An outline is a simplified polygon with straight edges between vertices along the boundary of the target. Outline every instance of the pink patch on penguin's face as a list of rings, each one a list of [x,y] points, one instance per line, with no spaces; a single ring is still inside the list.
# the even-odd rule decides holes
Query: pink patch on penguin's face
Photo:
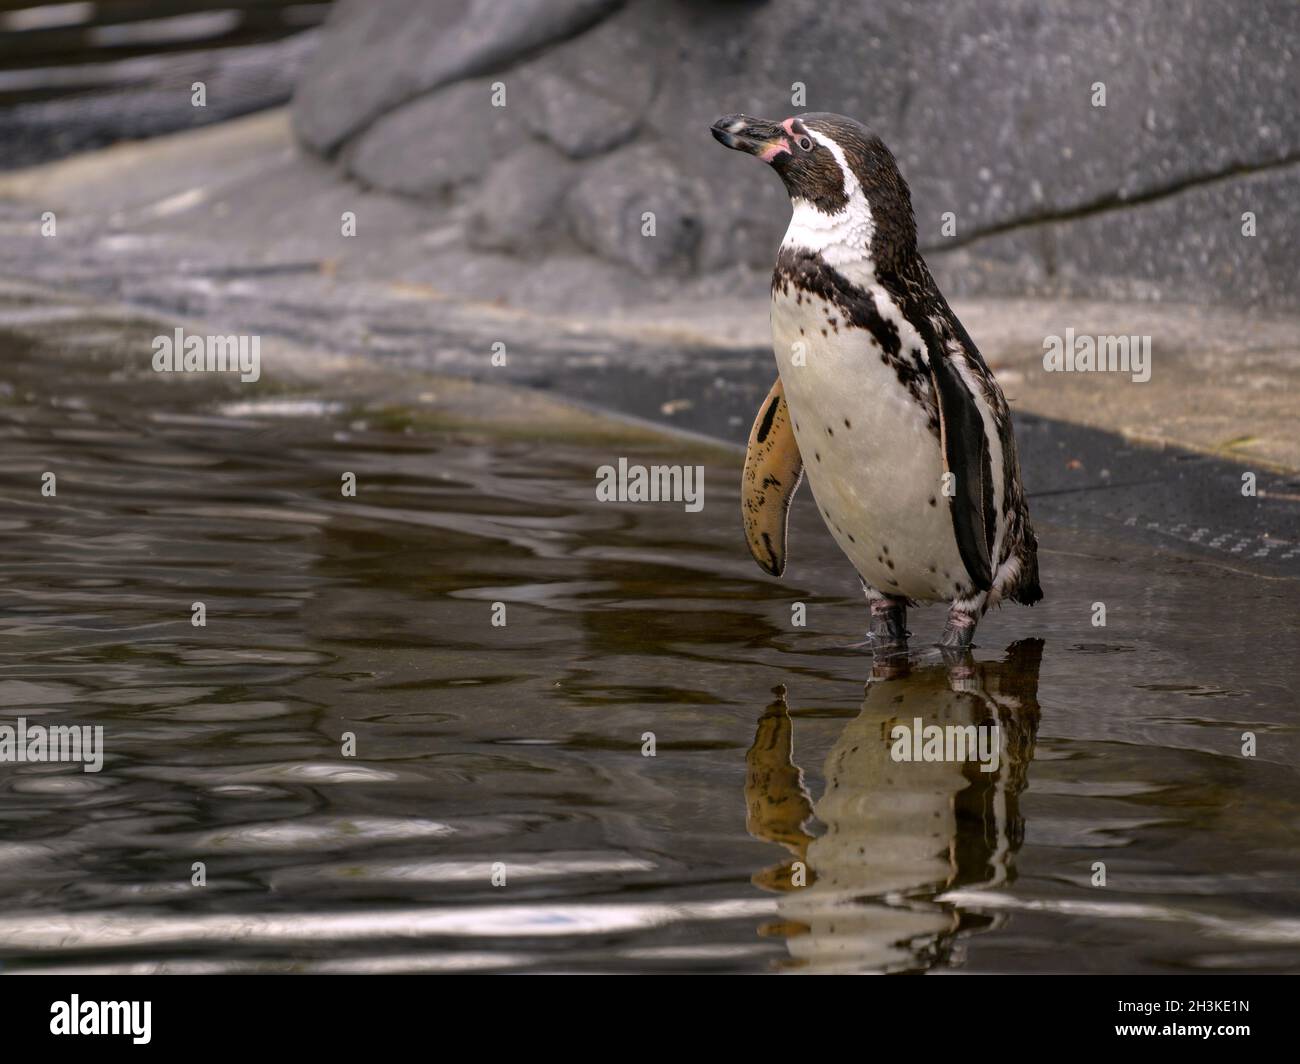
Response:
[[[780,123],[781,128],[785,130],[787,137],[772,143],[758,156],[764,161],[769,163],[782,152],[793,155],[790,139],[796,136],[794,125],[796,118],[790,117]]]

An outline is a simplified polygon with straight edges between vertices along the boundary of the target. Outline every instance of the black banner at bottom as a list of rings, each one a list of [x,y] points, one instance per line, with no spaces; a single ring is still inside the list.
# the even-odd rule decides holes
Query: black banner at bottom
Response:
[[[629,1029],[644,1036],[657,1026],[695,1042],[704,1031],[744,1044],[756,1034],[766,1044],[786,1033],[797,1047],[808,1031],[787,1029],[789,1017],[839,1026],[844,1037],[883,1036],[885,1044],[934,1048],[939,1041],[969,1042],[971,1049],[1005,1047],[1041,1035],[1073,1050],[1115,1046],[1141,1051],[1203,1047],[1219,1053],[1248,1053],[1279,1046],[1292,1027],[1291,983],[1275,977],[945,976],[879,978],[869,983],[842,976],[761,982],[722,977],[614,979],[592,977],[456,982],[467,977],[405,976],[66,976],[14,977],[5,981],[4,1041],[7,1052],[67,1046],[95,1053],[111,1045],[128,1051],[273,1049],[357,1051],[419,1039],[485,1039],[493,1048],[514,1041],[540,1052],[580,1043],[586,1050],[622,1054]]]

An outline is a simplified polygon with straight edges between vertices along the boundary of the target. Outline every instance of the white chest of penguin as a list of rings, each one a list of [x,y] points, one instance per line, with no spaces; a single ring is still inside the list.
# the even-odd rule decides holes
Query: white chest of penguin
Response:
[[[967,578],[954,533],[948,499],[942,495],[943,460],[939,441],[929,428],[927,411],[908,391],[868,331],[848,325],[840,308],[791,284],[777,286],[772,295],[771,317],[774,351],[794,423],[794,433],[816,503],[835,540],[868,585],[885,594],[906,596],[919,602],[952,600]]]

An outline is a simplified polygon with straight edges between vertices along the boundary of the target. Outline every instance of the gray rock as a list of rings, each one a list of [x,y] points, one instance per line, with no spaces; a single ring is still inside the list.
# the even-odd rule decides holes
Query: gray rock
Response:
[[[675,169],[665,148],[652,143],[627,148],[592,162],[567,199],[574,232],[580,242],[608,260],[625,263],[642,274],[690,272],[694,268],[704,222],[703,195],[698,184]]]
[[[346,165],[350,173],[368,185],[408,195],[434,196],[462,182],[482,180],[493,165],[518,146],[521,135],[510,108],[492,106],[492,79],[476,79],[457,83],[397,109],[373,125],[346,152]]]
[[[656,53],[645,45],[641,11],[635,6],[610,18],[576,39],[547,50],[540,59],[522,67],[517,74],[526,83],[522,114],[530,128],[556,145],[570,157],[580,159],[605,152],[630,140],[636,133],[656,91]]]
[[[532,81],[523,113],[526,122],[533,131],[545,137],[572,158],[579,159],[605,152],[630,140],[635,133],[640,121],[639,113],[563,75],[543,70]]]
[[[1019,220],[1141,198],[1190,182],[1270,164],[1300,152],[1300,127],[1278,120],[1300,110],[1300,80],[1294,76],[1293,42],[1300,37],[1300,6],[1265,0],[1247,9],[1205,4],[1106,0],[1086,22],[1071,18],[1064,3],[1033,5],[1003,3],[982,28],[971,18],[941,24],[932,58],[944,67],[937,78],[918,80],[896,148],[913,184],[922,231],[937,229],[941,211],[955,211],[968,234]],[[1094,86],[1105,86],[1105,107],[1093,106]]]
[[[487,250],[509,251],[524,255],[535,255],[545,248],[542,240],[564,229],[563,200],[572,186],[575,167],[551,147],[538,143],[529,143],[495,165],[472,201],[467,223],[468,239],[473,246]]]
[[[389,110],[453,81],[498,69],[544,44],[565,38],[590,25],[620,5],[622,0],[389,0],[340,0],[327,25],[327,42],[306,71],[295,94],[295,129],[302,140],[317,150],[328,154]]]
[[[773,174],[712,142],[707,127],[719,114],[738,111],[780,118],[803,110],[844,112],[872,126],[892,147],[911,186],[921,242],[962,290],[1120,295],[1116,287],[1163,296],[1298,306],[1296,242],[1286,250],[1211,233],[1259,188],[1283,202],[1300,194],[1300,89],[1295,73],[1300,7],[1292,0],[1220,6],[1188,0],[1095,0],[1083,18],[1070,0],[990,0],[975,6],[937,0],[787,0],[783,3],[537,2],[503,5],[438,0],[449,31],[434,33],[410,0],[373,6],[346,1],[298,96],[296,123],[309,144],[327,148],[450,78],[484,74],[507,82],[518,124],[578,161],[584,196],[569,198],[572,232],[598,256],[671,277],[769,268],[789,215],[783,192]],[[401,135],[365,143],[365,172],[378,187],[404,189],[413,164]],[[658,243],[639,235],[639,205],[659,215]],[[502,152],[490,122],[460,135],[491,141],[482,159]],[[957,238],[950,241],[939,231],[946,211],[956,218]],[[626,171],[628,158],[653,164],[645,176]],[[555,232],[555,254],[570,250],[564,235]],[[796,82],[807,92],[801,105],[791,102]],[[1105,86],[1105,107],[1093,106],[1098,86]],[[627,154],[652,143],[650,154]]]
[[[1207,183],[1135,207],[1095,212],[1024,227],[980,239],[953,254],[932,253],[929,258],[940,281],[952,295],[1089,295],[1104,298],[1132,297],[1186,303],[1217,300],[1251,306],[1278,302],[1278,280],[1295,274],[1295,250],[1300,244],[1300,217],[1292,206],[1300,189],[1300,164],[1250,175],[1234,181]],[[1243,235],[1243,214],[1254,214],[1255,236]]]

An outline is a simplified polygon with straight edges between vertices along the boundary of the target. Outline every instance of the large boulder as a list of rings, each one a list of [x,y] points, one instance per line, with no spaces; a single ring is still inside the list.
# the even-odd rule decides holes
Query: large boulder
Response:
[[[572,35],[620,5],[620,0],[348,0],[337,5],[329,23],[328,39],[295,93],[295,128],[302,139],[316,150],[329,153],[394,107],[455,81],[504,67],[534,49]]]
[[[592,164],[570,194],[569,209],[575,234],[581,242],[606,259],[628,265],[641,274],[693,271],[704,222],[704,202],[702,189],[673,166],[669,154],[656,144],[641,144],[607,156]]]
[[[564,230],[564,203],[575,179],[575,167],[551,146],[529,142],[500,160],[491,169],[470,202],[469,223],[466,228],[469,243],[479,249],[509,252],[527,257],[542,256]]]
[[[481,180],[493,163],[519,145],[520,132],[512,109],[491,106],[492,80],[473,79],[456,83],[441,92],[425,95],[384,115],[360,134],[345,152],[347,169],[366,185],[408,195],[432,197],[469,180]]]

